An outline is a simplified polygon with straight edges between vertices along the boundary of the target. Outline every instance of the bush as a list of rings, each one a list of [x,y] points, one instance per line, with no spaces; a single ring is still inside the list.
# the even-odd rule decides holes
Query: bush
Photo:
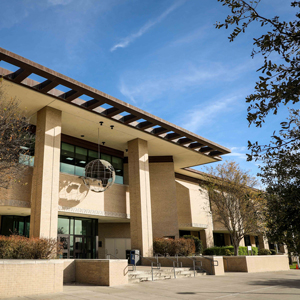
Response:
[[[203,246],[201,240],[197,237],[190,235],[184,235],[183,238],[188,239],[192,239],[194,241],[195,245],[195,253],[200,254],[203,252]]]
[[[226,246],[222,247],[213,247],[205,249],[203,252],[204,255],[226,256],[230,256],[234,255],[234,247],[232,246]],[[247,247],[240,246],[239,249],[238,254],[241,255],[248,255],[248,251]],[[256,247],[252,247],[252,251],[253,255],[257,255],[258,253],[258,248]]]
[[[0,236],[0,259],[49,259],[56,258],[59,254],[61,250],[61,246],[56,239],[38,238],[27,238],[22,236],[14,235],[9,236]]]
[[[184,255],[187,256],[193,253],[195,253],[195,245],[194,241],[195,240],[182,238],[178,239],[174,239],[156,238],[153,243],[153,249],[155,254],[159,254],[163,255],[170,254],[168,255],[173,256],[176,254]]]
[[[261,249],[258,251],[258,255],[271,255],[271,251],[267,249]]]
[[[270,249],[271,253],[271,255],[276,255],[277,254],[276,250],[272,249]]]

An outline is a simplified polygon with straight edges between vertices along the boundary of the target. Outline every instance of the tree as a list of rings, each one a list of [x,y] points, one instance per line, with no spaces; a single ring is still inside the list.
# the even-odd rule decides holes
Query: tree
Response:
[[[245,236],[251,234],[256,235],[263,231],[263,214],[262,210],[264,198],[260,196],[261,192],[254,188],[257,184],[256,178],[250,176],[248,172],[241,170],[238,164],[234,162],[230,162],[226,161],[215,168],[211,167],[209,170],[203,187],[207,189],[209,194],[214,220],[220,222],[228,231],[231,237],[234,248],[234,255],[238,255],[238,250],[240,242]]]
[[[1,179],[0,184],[0,188],[9,188],[12,182],[20,182],[22,178],[22,175],[27,167],[25,164],[20,164],[20,154],[24,154],[22,158],[26,160],[26,156],[29,152],[31,146],[33,145],[34,137],[30,131],[30,126],[29,121],[24,112],[19,107],[19,102],[15,99],[7,99],[2,89],[0,91],[0,173]]]
[[[257,7],[261,0],[254,1],[234,0],[217,0],[225,6],[228,6],[231,10],[231,14],[227,16],[224,23],[217,23],[216,28],[221,29],[224,25],[226,29],[231,25],[237,25],[229,37],[230,42],[235,40],[240,33],[244,32],[252,22],[259,22],[262,27],[267,26],[272,29],[259,37],[254,39],[254,44],[255,48],[252,52],[252,57],[258,54],[262,55],[264,59],[264,64],[256,71],[261,71],[262,75],[256,83],[254,93],[246,97],[246,102],[249,103],[247,119],[250,125],[253,124],[260,127],[269,113],[277,114],[280,104],[298,103],[300,94],[300,13],[296,12],[296,19],[290,22],[280,21],[279,17],[268,18],[259,14]],[[300,1],[291,1],[291,7],[300,8]],[[258,144],[249,142],[249,149],[256,149]],[[281,63],[272,62],[271,58],[275,59]],[[252,154],[249,154],[248,160],[252,160]]]
[[[289,252],[296,254],[300,254],[300,152],[300,110],[295,110],[291,109],[289,118],[287,122],[282,122],[282,128],[279,132],[279,135],[273,135],[271,144],[257,147],[257,151],[254,155],[259,158],[264,163],[260,168],[261,171],[259,175],[267,188],[267,203],[265,212],[269,237],[273,240],[287,245]]]

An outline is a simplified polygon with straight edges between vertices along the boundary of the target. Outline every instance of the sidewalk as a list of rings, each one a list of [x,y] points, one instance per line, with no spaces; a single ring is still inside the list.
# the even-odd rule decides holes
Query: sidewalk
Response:
[[[244,273],[228,273],[224,276],[207,276],[192,278],[188,278],[131,284],[112,288],[95,286],[71,285],[64,286],[64,292],[56,295],[45,295],[10,298],[8,299],[53,299],[66,300],[91,299],[114,300],[131,299],[142,300],[146,299],[159,300],[182,299],[250,299],[261,300],[270,299],[274,300],[279,299],[300,299],[300,270],[291,270],[289,271],[250,274]]]

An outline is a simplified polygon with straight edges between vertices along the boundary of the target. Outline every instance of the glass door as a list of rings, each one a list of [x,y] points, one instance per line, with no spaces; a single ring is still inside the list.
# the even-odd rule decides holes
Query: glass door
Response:
[[[81,236],[75,235],[74,238],[74,258],[89,259],[93,258],[92,237]]]
[[[70,256],[70,237],[69,235],[65,235],[59,234],[58,236],[58,240],[62,245],[62,258],[69,258]]]

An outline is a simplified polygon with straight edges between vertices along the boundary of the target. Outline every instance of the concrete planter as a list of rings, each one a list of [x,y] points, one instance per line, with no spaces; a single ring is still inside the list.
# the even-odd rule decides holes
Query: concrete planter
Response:
[[[224,266],[225,272],[245,272],[252,273],[261,272],[280,271],[284,271],[289,270],[289,263],[287,255],[257,255],[253,256],[239,256],[235,257],[233,256],[223,257],[224,261]]]
[[[29,295],[59,293],[63,291],[63,260],[30,260],[10,259],[8,260],[0,260],[0,298],[3,298]]]

